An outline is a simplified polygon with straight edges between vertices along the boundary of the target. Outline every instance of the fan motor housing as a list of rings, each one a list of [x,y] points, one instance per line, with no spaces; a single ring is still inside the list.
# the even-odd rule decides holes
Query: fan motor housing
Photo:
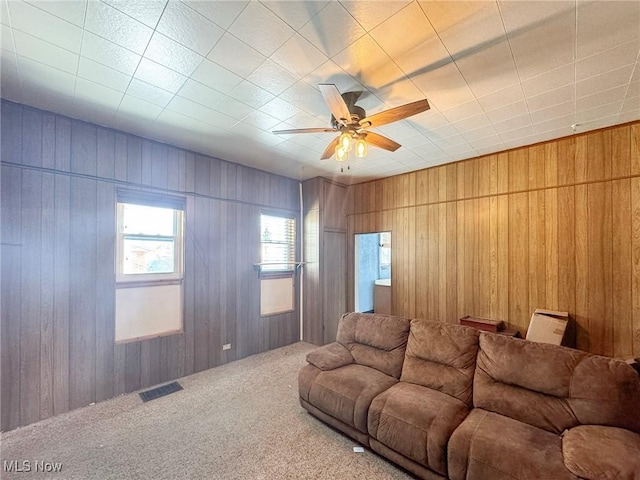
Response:
[[[349,110],[351,115],[351,119],[350,123],[358,123],[362,119],[366,117],[366,113],[363,108],[355,105],[350,105]],[[333,128],[339,130],[341,126],[332,114],[331,119],[331,124]]]

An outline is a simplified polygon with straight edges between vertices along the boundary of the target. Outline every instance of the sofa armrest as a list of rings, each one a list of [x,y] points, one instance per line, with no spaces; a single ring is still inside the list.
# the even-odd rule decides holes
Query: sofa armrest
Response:
[[[354,361],[353,357],[348,349],[338,342],[334,342],[318,348],[308,353],[306,357],[307,362],[315,366],[321,370],[332,370],[355,362]]]
[[[567,469],[577,476],[589,480],[624,479],[635,479],[640,478],[640,434],[621,428],[597,425],[582,425],[570,429],[563,434],[562,443],[562,449],[564,462]]]

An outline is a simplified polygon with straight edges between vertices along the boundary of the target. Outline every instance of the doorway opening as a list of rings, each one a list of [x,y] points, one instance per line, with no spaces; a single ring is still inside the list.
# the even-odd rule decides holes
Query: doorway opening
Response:
[[[374,232],[376,233],[355,234],[355,283],[354,287],[355,297],[355,312],[361,312],[387,314],[391,314],[391,232]]]

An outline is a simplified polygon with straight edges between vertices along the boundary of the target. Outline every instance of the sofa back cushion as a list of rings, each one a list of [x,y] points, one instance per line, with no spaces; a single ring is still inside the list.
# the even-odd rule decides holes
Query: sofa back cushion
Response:
[[[410,321],[401,317],[382,315],[358,313],[345,313],[340,320],[336,340],[347,348],[351,353],[356,364],[372,367],[388,375],[399,378],[402,370],[402,364],[405,352]]]
[[[637,407],[640,403],[640,380],[631,367],[622,362],[563,347],[511,338],[501,335],[482,333],[475,374],[473,400],[474,406],[498,413],[555,433],[560,433],[566,429],[585,423],[606,425],[637,429],[640,424]]]
[[[472,405],[472,386],[478,348],[479,333],[477,329],[460,325],[422,319],[412,319],[409,336],[401,378],[402,381],[420,385],[442,392],[463,401],[468,405]]]
[[[594,424],[625,428],[640,433],[640,378],[634,369],[623,361],[600,356],[590,355],[576,366],[572,380],[570,404],[581,424]]]

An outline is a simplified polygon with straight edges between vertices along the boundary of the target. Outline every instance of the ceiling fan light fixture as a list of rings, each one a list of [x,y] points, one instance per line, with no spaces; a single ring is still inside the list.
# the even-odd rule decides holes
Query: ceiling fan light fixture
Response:
[[[367,144],[364,138],[358,138],[355,145],[355,153],[356,157],[360,158],[364,158],[366,156],[367,152]]]
[[[347,160],[348,156],[348,151],[344,150],[339,143],[336,147],[335,152],[335,156],[337,161],[339,162],[343,162]]]
[[[340,136],[339,140],[339,144],[342,149],[346,152],[349,152],[351,148],[352,144],[352,140],[350,132],[343,132]]]

